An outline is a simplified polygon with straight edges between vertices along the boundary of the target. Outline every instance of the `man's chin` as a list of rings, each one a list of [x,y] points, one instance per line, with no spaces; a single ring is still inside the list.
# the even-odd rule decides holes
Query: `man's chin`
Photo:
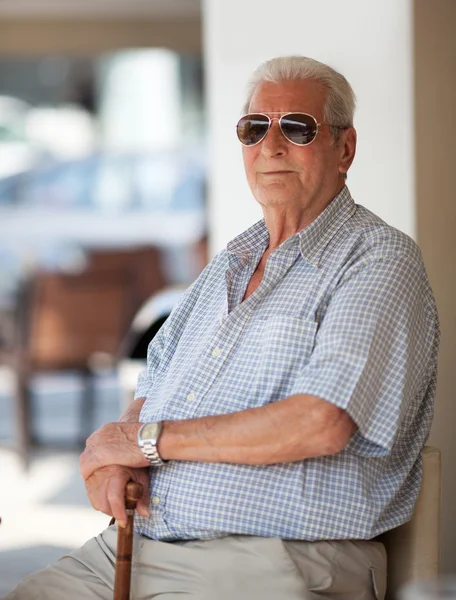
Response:
[[[284,190],[276,189],[269,189],[267,193],[262,193],[256,196],[256,200],[261,206],[265,208],[269,208],[296,204],[299,200],[296,195],[297,194],[284,193]]]

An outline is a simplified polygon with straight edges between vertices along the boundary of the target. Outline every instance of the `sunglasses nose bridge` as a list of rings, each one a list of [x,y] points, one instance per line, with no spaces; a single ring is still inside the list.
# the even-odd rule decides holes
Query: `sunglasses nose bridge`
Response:
[[[285,147],[286,137],[283,132],[280,123],[280,117],[269,117],[269,124],[267,132],[265,136],[262,141],[265,150],[269,151],[273,150],[274,152],[278,148]]]

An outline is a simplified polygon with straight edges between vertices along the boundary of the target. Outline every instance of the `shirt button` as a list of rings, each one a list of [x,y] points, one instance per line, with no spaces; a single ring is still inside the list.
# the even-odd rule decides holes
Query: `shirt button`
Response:
[[[217,357],[221,355],[222,351],[219,347],[215,347],[212,351],[212,355],[213,357]]]
[[[153,496],[152,499],[152,503],[155,507],[156,506],[160,504],[160,497],[156,496]]]
[[[191,392],[187,395],[187,399],[190,403],[191,402],[195,401],[196,397],[194,393],[192,392]]]

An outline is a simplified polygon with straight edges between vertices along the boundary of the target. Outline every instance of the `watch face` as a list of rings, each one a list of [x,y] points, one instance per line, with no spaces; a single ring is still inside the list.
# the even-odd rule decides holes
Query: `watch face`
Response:
[[[157,436],[159,432],[159,428],[160,424],[155,422],[151,422],[153,423],[146,423],[144,427],[143,427],[141,431],[140,438],[142,440],[156,440]]]

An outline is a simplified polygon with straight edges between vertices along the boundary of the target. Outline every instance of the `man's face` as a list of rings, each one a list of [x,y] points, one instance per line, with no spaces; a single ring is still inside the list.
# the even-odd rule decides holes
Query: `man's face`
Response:
[[[351,156],[346,146],[347,131],[342,132],[341,143],[335,146],[331,137],[329,127],[320,127],[316,139],[308,146],[298,146],[289,142],[280,131],[278,120],[274,119],[270,129],[264,140],[255,146],[243,148],[243,159],[248,182],[254,196],[263,208],[281,207],[285,208],[295,206],[309,214],[313,218],[319,214],[344,185],[343,174],[349,167],[353,159],[356,140],[354,129],[350,130],[353,142]],[[314,116],[319,123],[324,121],[323,112],[325,101],[325,87],[318,82],[310,80],[286,81],[279,83],[263,82],[255,90],[249,108],[249,113],[264,113],[276,117],[270,113],[301,112]]]

